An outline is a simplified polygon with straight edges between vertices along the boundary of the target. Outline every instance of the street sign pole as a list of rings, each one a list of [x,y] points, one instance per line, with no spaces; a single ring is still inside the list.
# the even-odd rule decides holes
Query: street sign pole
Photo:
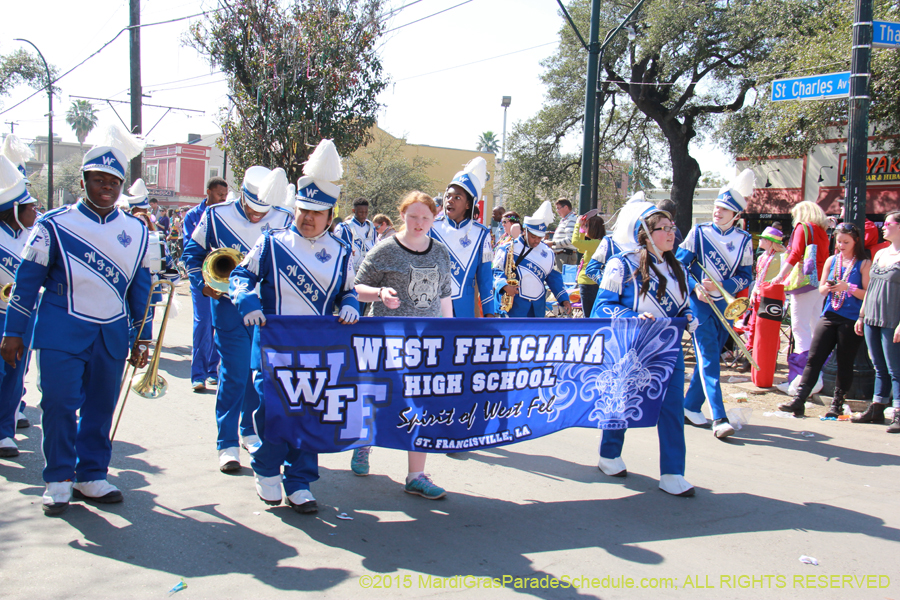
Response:
[[[854,6],[853,40],[851,60],[851,86],[849,102],[848,148],[845,221],[854,223],[863,236],[866,210],[866,160],[867,156],[870,65],[871,48],[873,29],[872,21],[873,15],[872,0],[856,0]]]

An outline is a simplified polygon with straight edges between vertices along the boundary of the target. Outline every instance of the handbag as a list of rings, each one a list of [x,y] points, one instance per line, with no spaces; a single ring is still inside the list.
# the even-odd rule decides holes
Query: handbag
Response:
[[[792,270],[785,285],[785,294],[800,294],[818,288],[819,282],[819,277],[817,269],[817,245],[809,242],[812,235],[811,226],[804,224],[802,225],[806,244],[804,254],[802,261],[795,265]]]

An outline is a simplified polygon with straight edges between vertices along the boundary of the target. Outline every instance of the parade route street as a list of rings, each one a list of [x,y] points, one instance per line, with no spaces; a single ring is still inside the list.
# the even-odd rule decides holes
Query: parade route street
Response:
[[[765,402],[753,400],[750,424],[727,441],[716,440],[709,430],[687,427],[687,478],[698,490],[694,498],[671,497],[658,489],[658,446],[655,428],[629,431],[623,457],[629,470],[626,479],[605,477],[597,468],[599,430],[571,429],[528,442],[451,456],[431,455],[426,469],[449,494],[437,502],[404,493],[405,452],[375,448],[368,478],[352,475],[349,453],[320,456],[321,479],[311,486],[320,508],[317,515],[296,514],[289,506],[269,507],[256,496],[248,453],[241,451],[242,472],[229,476],[218,471],[215,444],[214,393],[194,394],[190,388],[191,304],[186,284],[179,285],[180,313],[169,324],[160,366],[169,391],[157,401],[130,396],[114,444],[109,480],[126,495],[123,504],[103,505],[74,501],[62,517],[46,518],[41,511],[41,432],[34,360],[26,379],[29,428],[18,430],[19,458],[0,460],[0,525],[0,597],[7,599],[162,598],[183,579],[187,588],[174,594],[177,599],[338,598],[716,598],[900,598],[900,436],[885,434],[885,427],[805,419],[764,417],[783,396],[767,395]],[[803,555],[815,558],[819,566],[800,562]]]

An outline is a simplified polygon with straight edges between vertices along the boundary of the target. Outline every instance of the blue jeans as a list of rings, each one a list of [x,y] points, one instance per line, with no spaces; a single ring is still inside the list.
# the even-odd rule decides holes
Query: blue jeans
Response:
[[[900,343],[893,342],[894,329],[865,325],[865,336],[869,354],[875,369],[875,389],[873,401],[880,404],[887,404],[892,397],[893,401],[893,408],[900,408]]]

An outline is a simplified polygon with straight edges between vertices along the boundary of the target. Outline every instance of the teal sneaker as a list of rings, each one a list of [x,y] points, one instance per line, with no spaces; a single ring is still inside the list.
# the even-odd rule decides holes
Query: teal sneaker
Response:
[[[415,479],[405,485],[404,491],[411,494],[416,494],[428,499],[436,500],[445,496],[446,491],[432,482],[428,475],[422,474]]]
[[[358,476],[367,476],[369,473],[369,456],[371,452],[371,447],[361,447],[353,450],[353,453],[351,461],[351,469],[354,474]]]

